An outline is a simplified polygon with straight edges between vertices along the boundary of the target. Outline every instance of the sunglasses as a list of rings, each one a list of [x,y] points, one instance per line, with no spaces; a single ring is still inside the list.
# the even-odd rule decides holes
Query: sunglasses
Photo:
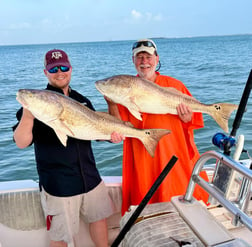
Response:
[[[156,46],[150,41],[138,41],[140,42],[135,42],[133,45],[132,50],[136,49],[137,48],[138,48],[143,45],[143,46],[148,47],[152,47],[156,49]]]
[[[59,70],[60,68],[61,72],[68,72],[70,69],[70,67],[64,66],[55,66],[57,67],[53,67],[53,68],[47,71],[50,73],[57,73]]]

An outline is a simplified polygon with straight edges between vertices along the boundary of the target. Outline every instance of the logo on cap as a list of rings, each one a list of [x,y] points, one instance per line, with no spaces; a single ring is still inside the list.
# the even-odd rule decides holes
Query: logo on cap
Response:
[[[62,56],[61,52],[57,51],[58,52],[52,52],[52,57],[51,58],[59,59],[63,57]]]

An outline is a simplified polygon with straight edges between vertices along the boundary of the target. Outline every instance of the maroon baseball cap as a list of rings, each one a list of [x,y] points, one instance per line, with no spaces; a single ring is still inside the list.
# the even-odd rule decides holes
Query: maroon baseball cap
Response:
[[[64,66],[71,67],[71,65],[68,56],[63,50],[58,49],[55,49],[48,51],[45,56],[44,65],[47,71],[48,70],[49,70],[53,68],[53,67],[60,66]]]

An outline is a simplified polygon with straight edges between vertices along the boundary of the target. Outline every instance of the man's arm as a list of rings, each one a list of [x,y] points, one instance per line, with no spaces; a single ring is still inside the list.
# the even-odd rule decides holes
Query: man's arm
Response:
[[[108,113],[113,116],[121,120],[122,120],[116,103],[115,103],[108,98],[106,97],[104,97],[107,103],[108,107]],[[125,138],[123,135],[116,132],[113,132],[111,135],[111,142],[116,143],[118,143],[126,139]]]
[[[20,148],[24,148],[28,146],[32,143],[33,136],[32,132],[34,121],[34,117],[31,113],[31,112],[24,108],[23,107],[23,112],[22,117],[17,127],[14,132],[14,137],[13,135],[16,145]]]
[[[105,97],[104,97],[107,103],[108,107],[108,112],[109,114],[114,116],[121,120],[121,118],[118,108],[117,104],[110,100],[109,98]]]

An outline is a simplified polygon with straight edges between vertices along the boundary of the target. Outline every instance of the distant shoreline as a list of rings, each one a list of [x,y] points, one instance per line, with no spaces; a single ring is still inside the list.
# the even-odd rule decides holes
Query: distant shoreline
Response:
[[[71,44],[87,43],[112,42],[113,42],[132,41],[130,40],[134,41],[133,39],[129,39],[129,40],[113,40],[95,41],[77,41],[69,42],[51,43],[46,43],[28,44],[0,44],[0,47],[12,46],[16,46],[39,45],[46,45]],[[151,37],[149,38],[155,40],[160,39],[182,39],[201,38],[222,37],[226,37],[245,36],[251,36],[252,34],[248,33],[246,34],[237,34],[215,35],[197,36],[193,36],[175,37]]]

